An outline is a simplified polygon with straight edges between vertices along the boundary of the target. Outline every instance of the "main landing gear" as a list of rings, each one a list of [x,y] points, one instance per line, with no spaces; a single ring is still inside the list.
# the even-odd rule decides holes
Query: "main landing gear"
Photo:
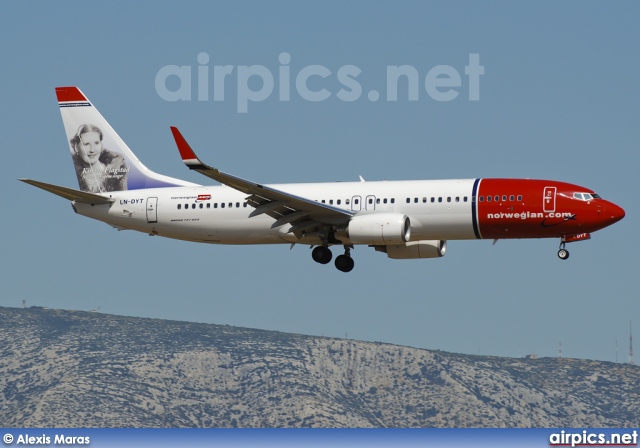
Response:
[[[345,253],[337,257],[335,261],[335,265],[337,269],[343,272],[350,272],[354,267],[354,261],[350,255],[350,248],[347,246],[345,246]]]
[[[342,272],[350,272],[354,267],[354,260],[351,258],[350,253],[351,247],[345,246],[345,253],[336,257],[335,262],[336,268]],[[312,256],[313,260],[321,264],[328,264],[332,258],[332,253],[327,245],[315,247],[312,252]]]
[[[560,244],[560,247],[558,251],[558,257],[563,260],[567,260],[569,257],[569,251],[565,249],[565,244],[566,244],[564,240],[562,240]]]
[[[332,253],[326,244],[322,246],[318,246],[313,249],[312,253],[312,257],[315,262],[322,264],[326,264],[330,262],[332,258]]]

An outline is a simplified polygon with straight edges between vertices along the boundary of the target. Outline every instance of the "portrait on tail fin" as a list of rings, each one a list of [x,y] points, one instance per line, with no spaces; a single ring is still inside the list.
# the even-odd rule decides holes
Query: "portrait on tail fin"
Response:
[[[93,193],[101,193],[109,191],[120,191],[127,190],[127,180],[129,169],[124,158],[121,154],[109,150],[103,146],[103,133],[100,127],[87,123],[80,126],[75,134],[70,140],[71,152],[79,184],[80,190]]]

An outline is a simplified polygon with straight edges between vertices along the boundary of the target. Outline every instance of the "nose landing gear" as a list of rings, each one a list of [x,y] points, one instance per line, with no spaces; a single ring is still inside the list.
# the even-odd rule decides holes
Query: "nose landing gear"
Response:
[[[558,254],[558,257],[563,260],[567,260],[569,257],[569,251],[565,249],[565,245],[566,243],[564,239],[562,239],[560,245],[560,247],[557,254]]]

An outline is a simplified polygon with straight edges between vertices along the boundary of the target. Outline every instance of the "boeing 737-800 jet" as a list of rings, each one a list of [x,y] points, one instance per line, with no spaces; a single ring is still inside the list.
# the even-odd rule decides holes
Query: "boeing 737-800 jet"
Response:
[[[212,244],[304,244],[313,247],[312,257],[317,263],[326,264],[332,260],[331,246],[342,246],[345,252],[335,258],[335,265],[340,271],[349,272],[355,267],[350,251],[357,245],[366,245],[394,259],[436,258],[445,255],[447,240],[535,238],[560,238],[559,258],[568,259],[565,243],[589,239],[591,233],[617,222],[626,215],[622,208],[602,198],[591,189],[563,182],[546,180],[485,178],[448,180],[348,182],[265,185],[240,178],[204,164],[196,155],[176,127],[170,128],[185,166],[223,184],[219,186],[204,186],[158,174],[146,168],[77,87],[58,87],[56,93],[80,189],[74,189],[26,179],[20,180],[70,200],[75,213],[105,222],[120,230],[131,229],[151,235]]]

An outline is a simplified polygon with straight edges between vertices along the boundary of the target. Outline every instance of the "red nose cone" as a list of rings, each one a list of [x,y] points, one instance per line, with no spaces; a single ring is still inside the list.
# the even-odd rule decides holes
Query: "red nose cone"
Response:
[[[625,210],[620,207],[612,203],[609,203],[606,208],[606,216],[608,216],[610,224],[612,224],[619,221],[625,217]]]

